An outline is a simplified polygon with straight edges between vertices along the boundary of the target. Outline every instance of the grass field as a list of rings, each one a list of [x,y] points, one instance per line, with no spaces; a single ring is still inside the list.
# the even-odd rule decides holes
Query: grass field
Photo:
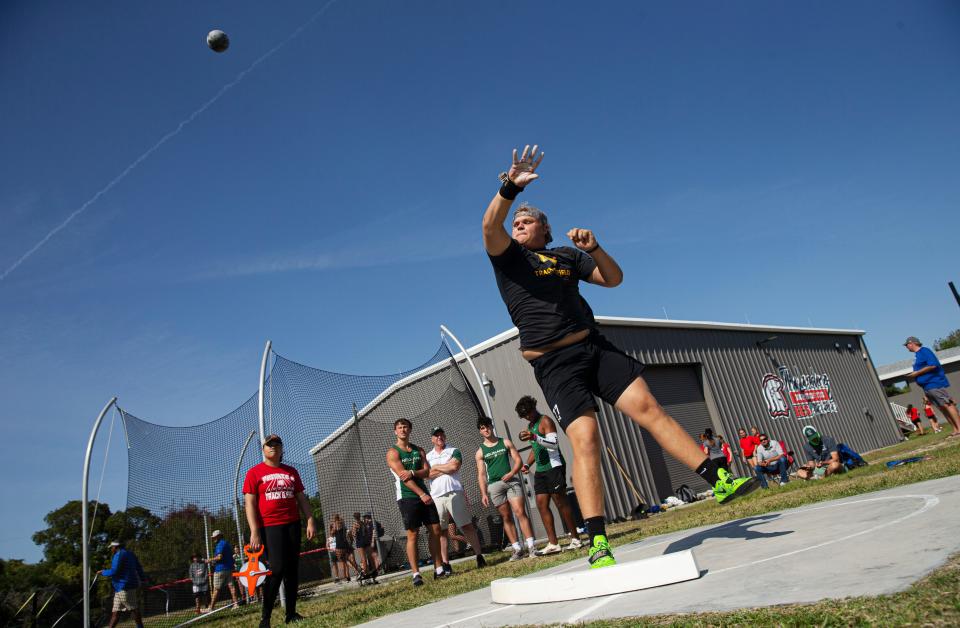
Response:
[[[810,504],[948,476],[960,473],[960,439],[945,439],[945,434],[917,437],[865,456],[872,465],[846,474],[814,482],[795,481],[781,488],[762,489],[723,508],[709,499],[684,508],[674,509],[641,521],[610,525],[607,532],[614,547],[642,538]],[[907,591],[893,595],[824,602],[818,604],[743,610],[729,613],[630,618],[612,622],[597,622],[596,626],[621,626],[642,624],[707,626],[716,625],[819,625],[960,624],[960,558],[954,557],[950,562]],[[301,600],[297,608],[308,620],[301,626],[348,626],[487,586],[494,579],[519,576],[572,560],[585,560],[586,550],[508,564],[506,553],[487,555],[490,566],[482,570],[462,565],[452,579],[435,582],[427,575],[425,586],[414,589],[407,578],[371,587],[345,589],[333,594]],[[223,628],[256,625],[257,608],[199,622]],[[890,470],[883,463],[889,460],[923,454],[931,459]],[[282,610],[274,611],[275,625],[282,625]]]

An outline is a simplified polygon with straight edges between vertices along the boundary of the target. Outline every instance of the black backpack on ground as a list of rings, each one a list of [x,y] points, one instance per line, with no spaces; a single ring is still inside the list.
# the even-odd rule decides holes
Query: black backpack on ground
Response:
[[[687,485],[683,484],[675,490],[675,496],[682,501],[686,503],[692,503],[698,500],[695,492]]]

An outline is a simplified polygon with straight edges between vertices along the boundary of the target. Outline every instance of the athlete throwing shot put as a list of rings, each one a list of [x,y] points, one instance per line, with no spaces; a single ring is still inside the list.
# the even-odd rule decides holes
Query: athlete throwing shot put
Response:
[[[612,289],[623,281],[623,271],[588,228],[572,228],[567,234],[573,246],[546,248],[553,238],[547,216],[539,209],[523,204],[513,213],[512,236],[503,227],[510,208],[523,189],[539,177],[536,171],[543,159],[543,153],[527,145],[519,157],[514,149],[510,170],[500,175],[503,185],[487,207],[482,224],[484,246],[492,264],[500,293],[514,324],[519,328],[521,355],[532,364],[536,378],[560,426],[565,431],[573,449],[573,480],[590,541],[589,563],[593,569],[616,564],[605,534],[600,448],[601,444],[594,395],[604,399],[648,431],[668,453],[697,473],[712,486],[718,502],[725,503],[756,488],[755,479],[734,478],[709,459],[680,425],[661,408],[641,376],[644,366],[614,346],[600,334],[590,308],[579,292],[580,280]]]

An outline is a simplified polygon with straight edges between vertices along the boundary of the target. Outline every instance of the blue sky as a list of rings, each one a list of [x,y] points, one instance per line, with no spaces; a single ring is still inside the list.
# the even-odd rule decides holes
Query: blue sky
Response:
[[[390,373],[421,363],[437,348],[441,322],[471,345],[510,327],[480,243],[480,217],[514,146],[537,142],[547,151],[539,180],[523,197],[548,211],[556,230],[590,227],[626,270],[625,283],[617,290],[584,289],[597,314],[723,321],[862,328],[878,365],[907,357],[900,344],[910,333],[930,342],[960,325],[947,280],[960,281],[956,235],[960,220],[960,5],[952,2],[734,2],[728,3],[418,2],[339,1],[317,16],[322,4],[242,2],[91,3],[7,1],[0,6],[0,342],[0,417],[9,438],[8,467],[30,475],[28,486],[5,481],[0,499],[6,505],[0,556],[39,559],[30,538],[46,512],[79,495],[83,449],[95,414],[113,394],[135,415],[171,426],[200,423],[235,408],[255,390],[263,342],[270,338],[280,354],[314,366],[354,373]],[[117,508],[125,502],[126,455],[113,438],[102,498]],[[221,56],[205,49],[204,34],[213,27],[228,31],[233,45]]]

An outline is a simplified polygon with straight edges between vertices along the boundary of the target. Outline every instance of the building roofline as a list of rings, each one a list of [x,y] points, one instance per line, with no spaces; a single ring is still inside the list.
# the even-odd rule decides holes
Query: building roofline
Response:
[[[860,336],[866,334],[864,330],[763,325],[681,320],[639,318],[606,316],[596,316],[595,320],[601,325],[659,328],[721,330],[766,333],[772,332],[789,333],[826,334],[838,334]],[[503,332],[467,349],[471,356],[489,349],[510,340],[518,334],[517,328],[513,327]]]
[[[663,328],[725,330],[751,332],[767,332],[819,334],[839,334],[861,336],[866,332],[862,330],[782,326],[660,319],[602,316],[596,316],[595,319],[599,325]],[[362,417],[384,399],[397,390],[417,380],[449,367],[445,359],[393,383],[375,398],[358,411],[357,416]],[[513,327],[466,349],[468,355],[473,356],[511,340],[518,335],[518,329]],[[343,424],[309,451],[310,455],[314,455],[353,425],[355,419],[351,417]],[[458,352],[452,356],[458,364],[466,360],[463,352]]]

